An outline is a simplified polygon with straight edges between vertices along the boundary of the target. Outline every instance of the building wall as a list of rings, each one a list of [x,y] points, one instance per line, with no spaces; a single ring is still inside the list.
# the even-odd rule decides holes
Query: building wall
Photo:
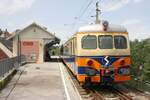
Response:
[[[20,36],[22,39],[39,39],[48,38],[49,39],[53,37],[54,36],[51,36],[48,32],[44,31],[39,28],[35,26],[32,26],[30,27],[21,33]]]
[[[43,56],[44,53],[43,48],[44,47],[43,40],[41,39],[20,39],[20,43],[21,43],[19,46],[21,46],[20,52],[22,55],[26,55],[26,56],[28,60],[28,62],[33,62],[42,63],[44,61]],[[18,49],[18,41],[14,40],[14,44],[13,51],[14,56],[17,56],[17,52],[18,50],[17,47]],[[25,44],[23,43],[25,42],[28,43],[26,42],[31,43],[32,41],[33,45],[28,46]],[[31,61],[32,56],[34,56],[35,55],[37,57],[35,61],[34,59],[32,60]]]
[[[37,62],[39,57],[39,52],[40,54],[39,49],[39,41],[29,41],[25,40],[27,41],[23,41],[19,42],[21,43],[21,55],[25,55],[28,62]]]
[[[48,33],[44,31],[37,27],[33,26],[31,27],[30,27],[21,33],[20,33],[19,37],[19,41],[23,41],[21,43],[24,41],[26,41],[35,42],[33,43],[37,42],[37,44],[32,47],[32,50],[32,51],[36,51],[33,49],[37,49],[37,48],[40,50],[37,50],[39,54],[38,55],[38,59],[35,61],[38,63],[42,63],[44,60],[44,44],[45,46],[44,41],[44,39],[50,39],[54,36],[52,36]],[[13,39],[13,56],[17,56],[18,40],[18,36],[16,35]],[[31,50],[31,49],[29,50],[27,50],[27,47],[26,49],[24,48],[25,49],[20,51],[24,53],[20,53],[22,54],[25,53],[26,55],[27,51],[29,53]]]
[[[10,58],[14,56],[13,55],[11,51],[3,44],[0,42],[0,47],[3,52]]]
[[[18,46],[18,39],[16,35],[13,39],[13,57],[16,57],[17,56],[18,48],[17,50]]]
[[[0,60],[8,58],[8,57],[0,48]]]

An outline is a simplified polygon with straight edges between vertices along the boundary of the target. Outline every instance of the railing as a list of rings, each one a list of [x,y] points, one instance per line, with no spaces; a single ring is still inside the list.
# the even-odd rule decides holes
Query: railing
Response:
[[[17,69],[19,66],[20,65],[23,63],[25,63],[25,56],[20,56],[18,57],[10,58],[2,60],[0,60],[0,77],[4,77],[5,75],[6,74],[13,70],[13,69]]]

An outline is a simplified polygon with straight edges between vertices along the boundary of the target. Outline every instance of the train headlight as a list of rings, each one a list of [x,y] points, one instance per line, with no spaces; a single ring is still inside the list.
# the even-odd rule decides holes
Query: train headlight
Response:
[[[119,74],[125,75],[129,75],[130,73],[130,68],[120,68],[118,71]]]
[[[97,72],[95,69],[90,68],[86,68],[85,70],[85,74],[87,74],[89,76],[95,76]]]
[[[88,66],[92,66],[93,65],[93,61],[92,60],[88,60],[87,63]]]
[[[120,63],[120,65],[123,65],[121,66],[125,65],[125,60],[121,60]]]

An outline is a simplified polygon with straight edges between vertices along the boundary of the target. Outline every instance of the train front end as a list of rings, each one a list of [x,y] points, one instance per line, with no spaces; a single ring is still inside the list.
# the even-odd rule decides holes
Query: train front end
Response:
[[[131,77],[130,76],[130,69],[131,65],[130,56],[130,50],[128,34],[126,30],[121,28],[118,29],[113,27],[113,29],[109,27],[109,30],[103,31],[101,31],[97,30],[97,27],[101,26],[99,25],[94,25],[96,26],[91,26],[91,28],[88,28],[88,31],[79,32],[77,35],[78,39],[78,54],[75,59],[75,63],[77,67],[77,78],[79,81],[79,82],[84,84],[87,83],[117,83],[129,81]]]

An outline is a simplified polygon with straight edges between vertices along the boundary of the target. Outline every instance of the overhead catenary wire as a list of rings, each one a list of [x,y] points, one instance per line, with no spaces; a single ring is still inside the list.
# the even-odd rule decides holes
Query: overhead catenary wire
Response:
[[[69,26],[72,31],[72,32],[69,32],[72,33],[73,32],[76,31],[77,25],[78,24],[79,25],[83,24],[81,25],[88,24],[91,20],[90,18],[89,20],[89,17],[92,18],[90,17],[94,14],[91,12],[95,12],[93,9],[88,9],[92,6],[92,8],[94,7],[95,9],[95,2],[99,1],[97,0],[85,0],[79,11],[78,15],[74,17],[74,22],[70,24],[64,24],[64,26]],[[86,17],[86,18],[83,19],[82,19],[85,14],[86,14]],[[88,19],[85,19],[87,18],[88,17]],[[90,15],[91,13],[91,16]]]
[[[101,13],[101,9],[99,5],[99,2],[101,2],[101,0],[95,0],[96,4],[96,15],[93,14],[93,16],[91,14],[93,10],[92,10],[88,12],[88,16],[86,17],[90,17],[89,16],[91,17],[95,17],[96,18],[95,23],[100,23],[100,21],[99,17]],[[85,12],[94,1],[94,0],[91,2],[90,1],[85,10],[85,11],[82,12],[78,19],[78,21],[79,21],[81,17],[85,14]],[[95,4],[95,3],[94,2],[94,4]],[[95,8],[95,5],[94,6]],[[92,16],[90,16],[90,15],[91,15]]]
[[[76,18],[79,14],[80,15],[80,14],[84,9],[87,2],[91,0],[85,0],[85,1],[81,7],[79,11],[80,11],[78,15],[77,13]]]
[[[83,6],[82,9],[80,11],[81,12],[78,17],[75,17],[75,20],[74,23],[73,22],[72,29],[75,29],[77,23],[78,23],[78,21],[81,21],[82,16],[85,14],[88,9],[94,1],[94,0],[89,0],[88,4],[86,5],[85,9]],[[85,5],[84,5],[85,6]],[[82,10],[83,9],[83,10]]]
[[[86,15],[84,14],[87,13],[89,18],[90,13],[94,10],[92,9],[93,10],[89,9],[91,10],[87,9],[93,4],[96,4],[93,2],[97,2],[97,0],[85,0],[85,1],[81,7],[79,11],[79,14],[76,16],[74,18],[75,21],[73,23],[69,24],[64,24],[64,26],[70,26],[68,25],[73,26],[70,28],[74,29],[76,25],[79,21],[81,21],[85,23],[86,21],[86,23],[90,20],[86,20],[84,19],[85,20],[80,19],[84,16],[82,15]],[[79,22],[79,24],[80,24],[80,23]]]
[[[85,13],[89,7],[94,1],[95,0],[91,0],[88,4],[83,11],[77,18],[80,19]]]

